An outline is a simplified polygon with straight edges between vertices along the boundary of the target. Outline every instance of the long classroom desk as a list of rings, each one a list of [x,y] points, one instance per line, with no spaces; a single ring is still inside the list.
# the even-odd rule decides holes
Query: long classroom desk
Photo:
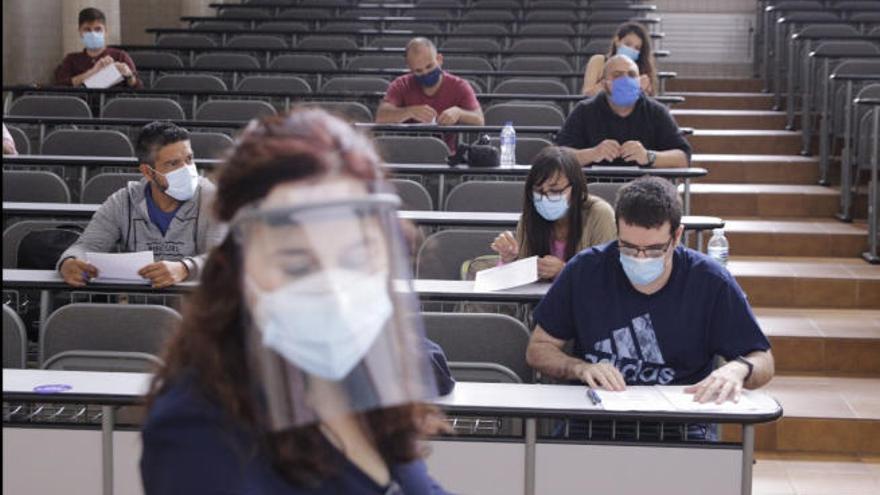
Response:
[[[743,392],[753,407],[746,411],[715,409],[684,411],[671,403],[657,402],[637,410],[607,410],[588,401],[584,386],[459,382],[452,393],[432,401],[448,414],[524,419],[524,433],[510,436],[444,436],[431,438],[432,455],[428,460],[430,472],[449,490],[486,494],[503,493],[567,493],[588,486],[598,493],[712,493],[722,495],[751,494],[755,424],[774,421],[783,415],[778,401],[760,391]],[[120,406],[141,405],[151,379],[150,374],[101,372],[3,369],[3,401],[19,408],[4,417],[4,440],[26,446],[13,457],[24,465],[46,457],[45,446],[52,445],[52,453],[83,448],[59,435],[42,437],[43,442],[30,442],[25,436],[36,435],[42,426],[65,432],[65,423],[40,423],[40,417],[29,409],[34,404],[92,405],[102,407],[99,461],[88,464],[90,469],[100,470],[103,494],[111,494],[120,464],[131,470],[139,451],[114,452],[115,411]],[[727,423],[743,425],[741,442],[723,443],[689,441],[661,442],[612,440],[608,441],[538,438],[537,423],[539,418],[618,421]],[[64,469],[65,464],[46,468],[63,479],[76,469]],[[644,387],[630,387],[623,397],[653,392]],[[643,463],[653,468],[631,477],[634,466]],[[77,487],[82,492],[97,492],[97,486]],[[647,387],[664,394],[678,389]],[[9,474],[18,475],[27,470],[10,469]]]
[[[210,3],[209,6],[220,11],[225,8],[257,10],[273,9],[273,15],[277,15],[283,11],[295,11],[299,9],[313,10],[318,9],[340,14],[353,9],[373,9],[377,8],[411,12],[421,9],[442,10],[452,13],[458,14],[466,12],[484,10],[498,10],[499,6],[474,3],[467,5],[456,5],[451,3],[445,6],[440,5],[428,7],[409,2],[361,2],[356,5],[330,5],[322,8],[316,4],[311,5],[295,4],[287,2],[260,0],[246,3]],[[536,11],[560,11],[570,13],[586,13],[606,10],[605,6],[578,5],[570,6],[556,6],[552,4],[548,6],[540,5],[521,5],[512,9],[504,9],[518,14],[523,14]],[[622,3],[613,9],[618,11],[653,12],[657,10],[656,5],[649,4]]]

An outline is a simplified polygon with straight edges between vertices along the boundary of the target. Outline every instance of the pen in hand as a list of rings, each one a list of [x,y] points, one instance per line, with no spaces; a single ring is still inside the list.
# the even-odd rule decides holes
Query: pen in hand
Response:
[[[588,388],[586,393],[588,397],[593,405],[601,405],[602,402],[601,399],[594,389],[590,388]]]

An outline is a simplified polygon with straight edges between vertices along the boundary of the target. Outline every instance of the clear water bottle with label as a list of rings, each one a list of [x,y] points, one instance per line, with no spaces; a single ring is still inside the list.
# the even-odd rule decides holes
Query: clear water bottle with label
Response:
[[[501,154],[500,159],[500,165],[503,167],[513,167],[516,163],[515,147],[516,145],[516,133],[511,121],[506,121],[500,135]]]
[[[724,234],[724,228],[713,229],[713,235],[708,243],[708,255],[724,267],[726,267],[729,255],[729,243]]]

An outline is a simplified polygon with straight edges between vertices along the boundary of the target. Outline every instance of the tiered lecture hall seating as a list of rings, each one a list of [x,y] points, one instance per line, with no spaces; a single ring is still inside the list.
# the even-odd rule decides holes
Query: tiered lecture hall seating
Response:
[[[783,403],[785,418],[758,430],[755,494],[808,494],[830,486],[828,493],[869,493],[878,486],[877,457],[880,453],[880,268],[865,262],[861,255],[869,253],[867,176],[873,143],[877,141],[877,94],[867,86],[880,83],[880,72],[871,72],[871,61],[880,60],[877,1],[783,1],[759,0],[756,15],[756,79],[666,79],[667,96],[684,97],[672,110],[681,126],[693,128],[694,165],[710,172],[691,187],[691,214],[724,217],[732,255],[729,267],[745,291],[774,348],[778,375],[767,389]],[[153,87],[165,87],[170,93],[150,96],[176,99],[179,105],[162,104],[171,118],[198,118],[203,104],[229,89],[296,93],[301,98],[356,102],[361,121],[370,121],[387,74],[375,69],[335,73],[333,68],[346,68],[370,46],[374,54],[392,55],[390,67],[403,70],[401,44],[411,35],[387,37],[382,29],[409,29],[448,44],[447,61],[458,59],[482,97],[483,109],[506,100],[489,96],[505,78],[493,73],[515,56],[549,57],[535,46],[509,34],[512,30],[538,39],[569,43],[573,50],[559,61],[569,69],[538,73],[549,82],[519,86],[534,91],[550,87],[548,94],[576,93],[587,54],[604,51],[615,24],[630,17],[646,19],[659,46],[663,36],[652,20],[660,15],[649,4],[591,1],[596,10],[581,9],[575,22],[565,2],[547,2],[547,8],[492,10],[487,0],[472,0],[475,7],[447,8],[450,1],[421,0],[419,7],[357,8],[344,2],[315,2],[277,7],[257,3],[215,5],[218,17],[189,19],[192,28],[156,30],[158,44],[147,47],[129,47]],[[413,209],[444,209],[443,199],[420,188],[420,180],[397,183]],[[280,110],[291,102],[252,94],[239,100],[263,100],[224,120],[240,120],[271,109],[258,103],[268,102]],[[13,129],[20,149],[40,153],[42,143],[31,125],[29,137]],[[64,115],[98,115],[99,103],[91,94],[91,105],[73,105]],[[221,139],[238,125],[207,127],[204,139]],[[284,72],[259,77],[261,67],[280,67],[306,54]],[[853,54],[861,64],[840,73],[836,81],[830,77]],[[576,96],[546,102],[567,113]],[[195,103],[187,87],[215,93]],[[34,115],[20,103],[13,102],[8,114]],[[412,13],[419,19],[387,21],[379,17]],[[863,48],[825,46],[837,42],[859,42]],[[200,80],[170,80],[180,74],[200,74]],[[328,82],[340,76],[370,80]],[[841,160],[841,138],[851,144]],[[625,5],[629,11],[609,10],[608,4]],[[119,104],[107,115],[125,115]],[[356,90],[358,95],[321,93]],[[520,136],[547,139],[549,133]],[[523,370],[515,370],[520,379],[530,379]],[[126,126],[104,125],[108,129],[126,130]],[[199,58],[215,51],[221,58]],[[4,364],[7,320],[4,313]],[[316,23],[336,23],[317,30]],[[74,201],[81,194],[74,183]],[[728,427],[726,437],[738,434]]]

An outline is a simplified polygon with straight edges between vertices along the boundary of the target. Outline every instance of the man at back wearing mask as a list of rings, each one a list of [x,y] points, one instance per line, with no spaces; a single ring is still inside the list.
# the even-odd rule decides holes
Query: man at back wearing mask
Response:
[[[569,261],[533,314],[537,323],[527,348],[527,363],[548,377],[581,382],[591,387],[619,391],[630,385],[690,385],[683,390],[699,402],[738,401],[743,388],[754,389],[765,385],[774,375],[774,362],[769,343],[758,324],[742,289],[727,270],[707,256],[680,245],[682,210],[675,186],[669,181],[655,177],[642,177],[625,185],[619,191],[615,211],[619,240],[584,250]],[[713,430],[702,424],[688,429],[690,438],[715,439]],[[562,350],[567,341],[575,343],[572,357]],[[724,365],[714,369],[716,355],[727,361]]]
[[[411,73],[396,78],[390,85],[383,100],[379,105],[376,115],[376,123],[391,123],[414,122],[429,124],[434,123],[441,125],[469,125],[480,126],[484,125],[484,118],[480,105],[470,84],[465,80],[442,70],[443,56],[437,52],[435,45],[428,39],[419,37],[409,41],[406,47],[406,63]],[[444,138],[451,151],[455,152],[456,134],[446,134]]]
[[[78,287],[84,286],[90,279],[100,275],[94,266],[84,260],[87,252],[129,252],[150,251],[154,253],[155,262],[139,268],[139,274],[159,289],[186,280],[193,280],[198,276],[207,252],[221,241],[226,227],[217,222],[211,210],[215,187],[210,181],[198,175],[195,165],[188,131],[171,123],[158,121],[145,125],[137,139],[136,150],[143,178],[136,182],[132,181],[109,197],[98,209],[80,238],[60,256],[57,267],[66,283]]]
[[[106,37],[107,31],[105,14],[96,8],[85,8],[79,12],[78,28],[85,50],[67,54],[61,63],[56,69],[54,77],[54,85],[79,87],[89,78],[109,65],[114,64],[124,79],[116,86],[139,88],[143,86],[137,75],[135,64],[127,53],[119,49],[106,47]]]
[[[666,107],[652,98],[643,94],[640,86],[638,66],[628,57],[616,54],[605,63],[603,75],[604,91],[578,104],[566,120],[556,138],[556,144],[576,149],[578,160],[583,165],[629,165],[665,167],[687,167],[692,150]]]

